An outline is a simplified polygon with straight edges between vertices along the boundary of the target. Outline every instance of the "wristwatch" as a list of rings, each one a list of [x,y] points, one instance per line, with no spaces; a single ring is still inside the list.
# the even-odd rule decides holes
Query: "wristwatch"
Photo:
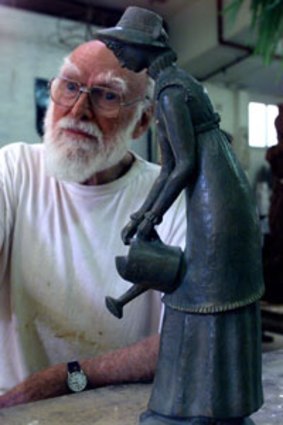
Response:
[[[85,374],[80,365],[78,361],[75,361],[67,363],[67,373],[68,371],[67,380],[67,385],[69,389],[73,392],[80,392],[86,389],[88,382],[86,374]]]

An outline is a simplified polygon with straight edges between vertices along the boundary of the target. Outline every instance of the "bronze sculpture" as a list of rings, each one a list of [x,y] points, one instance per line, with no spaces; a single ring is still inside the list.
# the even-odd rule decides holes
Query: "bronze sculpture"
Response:
[[[157,289],[165,293],[163,300],[166,306],[162,329],[158,364],[148,409],[140,418],[140,423],[148,425],[176,424],[205,425],[248,425],[254,422],[248,417],[261,406],[263,400],[261,382],[261,338],[259,300],[263,292],[259,227],[258,220],[248,182],[226,136],[219,128],[220,117],[215,114],[209,98],[201,85],[191,76],[176,66],[177,56],[171,48],[160,16],[151,11],[136,7],[129,7],[115,27],[97,32],[97,37],[113,51],[122,65],[135,72],[146,70],[155,83],[156,122],[162,159],[161,172],[140,210],[134,213],[122,233],[124,242],[131,244],[129,258],[117,260],[118,270],[122,276],[138,285],[134,296],[148,288]],[[137,260],[135,256],[130,257],[133,244],[142,241],[150,243],[156,236],[155,227],[182,190],[186,192],[187,212],[187,236],[186,245],[178,271],[173,267],[173,289],[168,283],[163,287],[160,282],[156,285],[152,276],[136,276],[132,262]],[[155,268],[154,255],[150,267]]]

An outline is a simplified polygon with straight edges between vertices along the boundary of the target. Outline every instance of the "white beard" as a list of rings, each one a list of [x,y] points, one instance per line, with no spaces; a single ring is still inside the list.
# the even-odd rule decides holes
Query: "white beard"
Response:
[[[140,107],[127,128],[119,131],[117,135],[110,141],[104,143],[103,135],[99,128],[94,124],[75,120],[67,117],[61,119],[54,129],[53,122],[53,105],[51,104],[47,111],[44,124],[45,126],[45,131],[43,139],[45,148],[45,162],[47,174],[61,180],[81,183],[89,179],[96,173],[109,168],[120,162],[125,155],[130,145],[132,133],[141,114]],[[60,128],[75,128],[83,131],[94,137],[91,141],[87,136],[85,139],[70,135],[60,133]]]

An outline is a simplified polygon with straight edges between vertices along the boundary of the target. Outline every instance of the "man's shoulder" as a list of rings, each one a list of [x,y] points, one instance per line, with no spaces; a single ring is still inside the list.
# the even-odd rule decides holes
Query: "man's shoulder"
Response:
[[[19,176],[24,175],[38,174],[43,167],[41,165],[43,158],[43,144],[30,144],[22,142],[17,142],[6,145],[0,149],[0,161],[1,173],[6,176],[6,172]]]
[[[29,144],[24,142],[14,142],[16,143],[11,143],[3,146],[0,150],[0,155],[6,157],[21,158],[25,157],[40,156],[42,153],[43,149],[43,145],[40,143],[33,144]]]

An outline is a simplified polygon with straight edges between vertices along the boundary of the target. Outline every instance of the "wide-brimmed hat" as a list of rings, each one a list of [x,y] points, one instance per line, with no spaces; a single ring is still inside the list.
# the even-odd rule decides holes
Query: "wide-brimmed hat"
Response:
[[[95,36],[102,41],[106,39],[111,39],[123,41],[133,44],[154,46],[159,47],[168,47],[168,36],[163,26],[163,20],[161,16],[150,10],[134,6],[131,6],[127,8],[115,27],[96,31]]]

